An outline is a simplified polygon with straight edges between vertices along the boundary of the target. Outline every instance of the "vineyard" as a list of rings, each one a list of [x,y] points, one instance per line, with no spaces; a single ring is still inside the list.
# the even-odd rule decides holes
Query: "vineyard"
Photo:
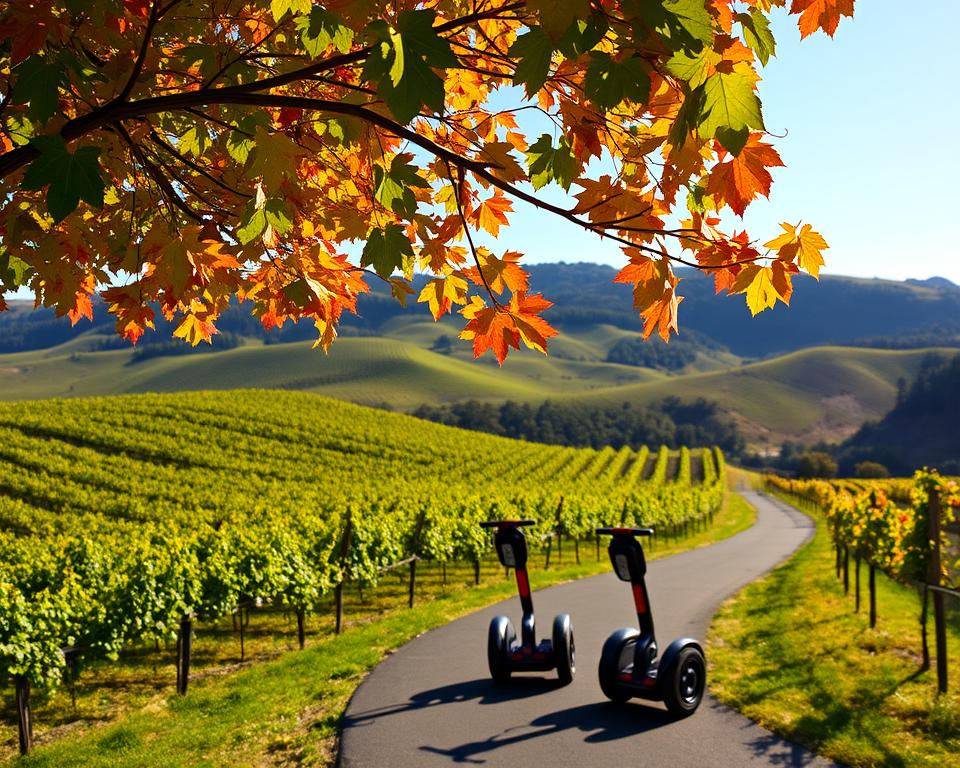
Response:
[[[558,535],[579,542],[600,523],[643,523],[673,530],[711,516],[722,500],[724,467],[719,450],[586,450],[525,443],[453,429],[403,416],[296,393],[241,391],[25,403],[0,406],[0,678],[51,688],[63,678],[66,648],[87,658],[114,658],[130,643],[181,637],[184,617],[206,620],[235,613],[240,606],[277,606],[297,613],[301,626],[307,613],[345,581],[374,585],[387,568],[414,557],[440,562],[479,561],[490,547],[478,521],[502,517],[529,517],[541,521],[531,545],[549,549]]]

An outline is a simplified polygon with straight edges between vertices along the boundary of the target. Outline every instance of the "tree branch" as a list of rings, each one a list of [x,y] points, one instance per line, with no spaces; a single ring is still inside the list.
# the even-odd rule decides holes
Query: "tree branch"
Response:
[[[134,87],[142,71],[148,51],[153,30],[159,18],[158,6],[155,1],[151,6],[146,27],[138,56],[134,64],[133,70],[126,84],[116,98],[116,101],[122,102],[126,100]]]

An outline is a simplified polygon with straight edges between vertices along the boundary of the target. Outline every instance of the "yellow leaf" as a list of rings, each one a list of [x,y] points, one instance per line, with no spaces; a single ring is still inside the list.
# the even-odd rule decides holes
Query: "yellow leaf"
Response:
[[[745,291],[747,304],[753,316],[775,305],[779,295],[774,287],[772,268],[764,267],[758,269],[752,281]]]
[[[784,231],[780,236],[766,243],[765,247],[777,250],[779,259],[786,261],[797,261],[798,266],[815,278],[819,279],[820,268],[826,263],[820,253],[829,247],[824,238],[808,224],[804,224],[799,230],[791,224],[784,222],[780,225]]]

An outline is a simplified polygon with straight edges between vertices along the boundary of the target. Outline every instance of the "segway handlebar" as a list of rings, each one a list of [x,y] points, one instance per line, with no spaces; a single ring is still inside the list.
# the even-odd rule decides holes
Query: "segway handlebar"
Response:
[[[503,520],[499,521],[486,521],[478,523],[480,526],[486,528],[503,528],[511,527],[513,528],[531,526],[535,525],[537,521],[531,520]]]
[[[601,535],[609,535],[616,536],[621,535],[644,536],[652,536],[654,532],[654,528],[638,528],[616,527],[600,527],[596,529],[596,534]]]

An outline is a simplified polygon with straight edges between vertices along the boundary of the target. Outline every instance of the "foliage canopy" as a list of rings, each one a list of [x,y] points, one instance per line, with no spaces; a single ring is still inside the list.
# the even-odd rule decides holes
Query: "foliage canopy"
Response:
[[[408,300],[415,270],[431,277],[417,297],[436,317],[459,311],[477,356],[490,349],[500,362],[521,343],[544,352],[555,331],[541,315],[552,303],[533,290],[518,253],[475,246],[473,231],[499,236],[519,200],[621,244],[628,262],[616,279],[630,285],[647,334],[677,331],[677,263],[712,272],[717,291],[744,295],[753,314],[791,297],[791,277],[802,270],[818,276],[827,242],[808,224],[782,224],[782,232],[762,246],[743,231],[723,227],[720,213],[740,214],[755,197],[768,195],[780,156],[765,136],[757,72],[776,51],[769,15],[788,0],[444,0],[429,2],[362,0],[108,0],[12,1],[0,15],[0,280],[4,291],[28,285],[39,303],[77,321],[92,314],[91,299],[98,291],[116,318],[118,332],[134,342],[154,323],[156,310],[177,321],[175,335],[195,345],[216,333],[216,319],[233,297],[249,302],[267,328],[307,316],[316,322],[319,346],[329,347],[344,309],[353,312],[371,277],[388,281],[398,301]],[[789,0],[803,37],[821,30],[832,36],[855,0]],[[536,193],[551,184],[573,192],[573,208],[551,203]]]

